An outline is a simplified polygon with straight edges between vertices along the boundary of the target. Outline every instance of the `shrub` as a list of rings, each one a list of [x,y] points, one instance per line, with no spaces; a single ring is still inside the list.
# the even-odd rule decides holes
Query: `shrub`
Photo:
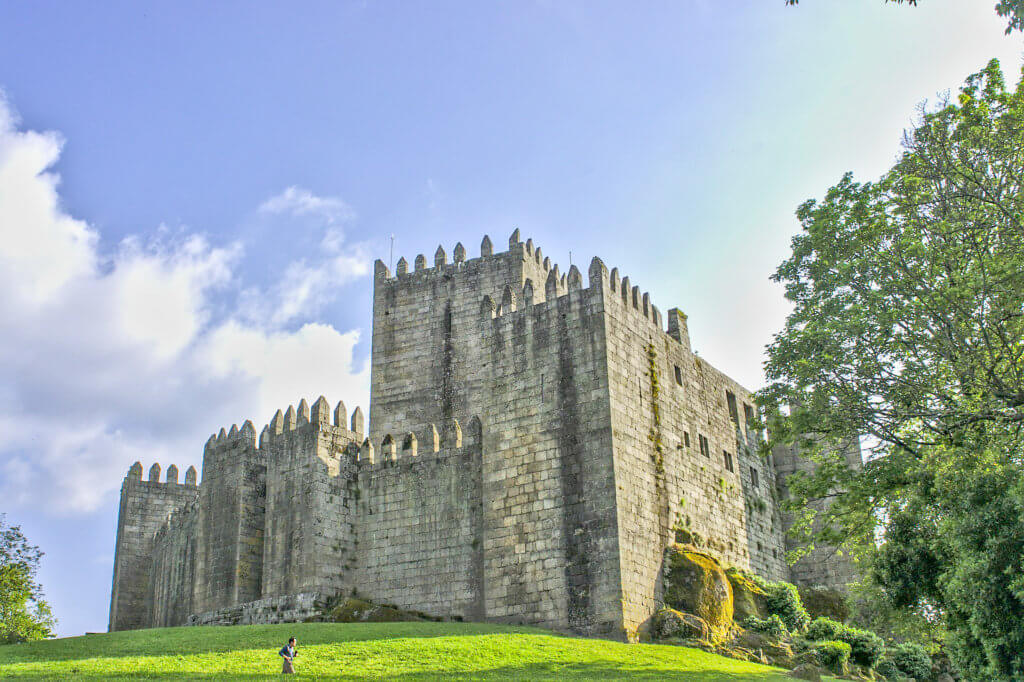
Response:
[[[818,617],[809,626],[806,634],[809,639],[816,640],[836,640],[840,639],[839,634],[846,629],[843,624],[828,618],[822,617]]]
[[[890,657],[886,656],[879,661],[874,668],[874,672],[885,679],[895,682],[904,678],[903,674],[898,668]]]
[[[851,648],[848,643],[839,641],[826,641],[815,644],[815,650],[819,664],[838,674],[845,674],[851,653]]]
[[[780,617],[790,632],[802,632],[810,622],[810,617],[803,605],[796,587],[790,583],[780,582],[766,582],[762,586],[766,593],[766,603],[769,614],[775,614]]]
[[[747,629],[767,634],[779,638],[788,637],[789,633],[784,622],[776,613],[768,617],[763,619],[756,616],[750,616],[743,621],[743,624]]]
[[[884,641],[873,632],[846,626],[836,639],[848,643],[851,647],[851,660],[860,665],[870,668],[876,664],[885,651]]]
[[[919,644],[913,643],[894,645],[889,654],[895,667],[906,676],[921,680],[929,678],[931,674],[932,662],[930,657],[925,648]]]
[[[851,648],[851,660],[855,663],[869,668],[874,666],[885,651],[884,641],[874,633],[866,630],[851,627],[827,618],[819,617],[812,622],[807,631],[807,638],[814,640],[831,640],[847,642]]]

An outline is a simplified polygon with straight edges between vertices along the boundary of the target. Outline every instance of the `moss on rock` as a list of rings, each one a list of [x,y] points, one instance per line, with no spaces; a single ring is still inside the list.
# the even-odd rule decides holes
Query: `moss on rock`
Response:
[[[717,558],[688,546],[673,544],[666,550],[664,564],[664,602],[670,607],[678,611],[695,614],[706,621],[716,635],[726,632],[732,625],[734,607],[732,587]]]
[[[733,646],[741,647],[753,651],[758,652],[772,665],[789,668],[796,664],[795,656],[791,645],[785,641],[762,633],[743,631],[736,635],[732,642]]]
[[[736,568],[731,568],[725,572],[733,592],[734,618],[737,622],[741,622],[750,616],[763,617],[767,614],[766,592],[746,573]]]
[[[674,639],[690,639],[710,642],[712,635],[711,629],[707,622],[698,616],[690,613],[685,613],[669,608],[662,608],[653,615],[651,623],[651,633],[654,638],[659,640]]]

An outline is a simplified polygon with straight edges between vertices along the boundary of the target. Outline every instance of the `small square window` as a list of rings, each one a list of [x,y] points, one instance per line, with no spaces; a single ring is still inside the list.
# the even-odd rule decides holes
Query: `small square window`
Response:
[[[674,366],[675,381],[678,385],[682,386],[683,382],[682,379],[681,368],[678,366]]]

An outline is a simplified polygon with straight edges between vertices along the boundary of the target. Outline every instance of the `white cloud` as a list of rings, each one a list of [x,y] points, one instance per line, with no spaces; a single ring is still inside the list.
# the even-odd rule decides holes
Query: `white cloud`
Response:
[[[325,391],[332,400],[344,399],[350,410],[361,404],[365,412],[368,405],[369,362],[360,369],[353,366],[354,348],[359,339],[358,331],[340,333],[331,326],[317,323],[306,324],[295,332],[267,333],[232,321],[213,332],[205,350],[204,362],[217,378],[255,384],[255,400],[261,420],[267,421],[275,411],[286,407],[285,400],[295,401],[297,397],[305,396],[311,401]],[[316,362],[310,362],[308,358],[316,358]]]
[[[289,214],[295,216],[317,216],[326,220],[330,223],[337,223],[349,221],[355,217],[355,213],[347,203],[336,197],[318,197],[308,190],[294,186],[290,186],[281,193],[263,202],[259,208],[260,213],[279,214]]]
[[[60,135],[19,130],[11,108],[0,98],[0,285],[0,497],[8,506],[71,512],[94,510],[114,491],[131,462],[199,465],[203,443],[210,431],[249,418],[264,422],[277,407],[328,391],[353,407],[368,396],[368,369],[353,360],[359,331],[341,332],[326,324],[307,324],[291,332],[279,325],[314,313],[343,284],[369,272],[360,250],[347,246],[339,225],[354,215],[344,202],[292,187],[262,205],[263,213],[310,216],[325,223],[319,252],[286,265],[281,283],[271,295],[276,302],[270,325],[223,311],[225,295],[245,286],[240,266],[243,244],[215,246],[203,235],[161,228],[154,237],[131,236],[110,253],[100,252],[97,230],[62,210],[54,167],[63,145]]]
[[[3,212],[1,226],[5,245],[0,251],[0,278],[8,296],[17,296],[33,302],[45,301],[71,280],[91,273],[96,269],[95,250],[96,234],[84,223],[59,212],[56,186],[59,180],[56,174],[47,172],[59,155],[63,140],[54,133],[16,132],[16,119],[4,100],[0,97],[0,208]]]
[[[252,315],[256,314],[273,328],[279,328],[302,316],[319,312],[325,303],[333,299],[337,288],[355,279],[369,274],[368,257],[362,244],[347,244],[341,225],[353,219],[355,214],[344,201],[336,197],[320,197],[305,189],[293,186],[260,204],[259,212],[263,214],[307,219],[303,229],[295,229],[296,225],[288,225],[293,233],[301,234],[310,229],[316,237],[310,244],[311,257],[300,258],[287,264],[277,281],[266,290],[254,286],[244,293],[242,307]]]

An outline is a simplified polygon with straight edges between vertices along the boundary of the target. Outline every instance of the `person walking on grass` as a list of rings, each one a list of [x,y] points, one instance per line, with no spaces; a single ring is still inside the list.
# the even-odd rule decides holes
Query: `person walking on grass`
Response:
[[[296,645],[297,641],[295,637],[291,637],[288,641],[287,645],[280,650],[279,654],[283,659],[283,663],[282,674],[294,674],[293,660],[297,653]]]

